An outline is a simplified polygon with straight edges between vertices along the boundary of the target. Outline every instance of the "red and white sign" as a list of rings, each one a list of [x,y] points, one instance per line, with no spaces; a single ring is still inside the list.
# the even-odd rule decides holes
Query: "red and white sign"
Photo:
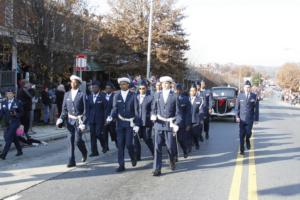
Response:
[[[76,58],[75,71],[87,71],[87,55],[83,54],[79,54],[75,56],[77,57]]]

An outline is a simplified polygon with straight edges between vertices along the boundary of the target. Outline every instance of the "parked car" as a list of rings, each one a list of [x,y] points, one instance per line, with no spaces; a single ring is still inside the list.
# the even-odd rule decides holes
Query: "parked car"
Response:
[[[212,91],[213,99],[213,107],[211,116],[212,118],[221,117],[232,117],[234,120],[235,122],[235,108],[236,100],[238,92],[238,89],[234,87],[213,87],[211,91]]]

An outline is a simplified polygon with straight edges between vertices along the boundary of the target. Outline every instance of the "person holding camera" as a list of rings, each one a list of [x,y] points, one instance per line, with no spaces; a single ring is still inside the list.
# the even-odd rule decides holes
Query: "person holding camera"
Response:
[[[16,98],[13,90],[7,90],[6,95],[7,99],[1,104],[0,117],[4,119],[4,135],[5,145],[3,151],[0,156],[0,159],[5,160],[12,143],[14,143],[16,147],[17,151],[17,152],[16,156],[20,156],[23,154],[22,149],[19,143],[18,138],[16,134],[17,129],[21,126],[20,119],[23,113],[23,109],[20,101]]]

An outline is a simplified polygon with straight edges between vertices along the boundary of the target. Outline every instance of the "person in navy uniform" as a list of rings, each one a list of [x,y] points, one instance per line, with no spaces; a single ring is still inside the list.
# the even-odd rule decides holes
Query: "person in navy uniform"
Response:
[[[205,100],[204,114],[203,125],[203,129],[205,133],[205,137],[208,141],[209,137],[210,119],[210,115],[212,112],[212,105],[213,101],[212,98],[212,94],[210,90],[206,89],[206,84],[204,80],[202,80],[200,84],[200,90],[198,91],[198,95],[202,96]],[[201,132],[200,139],[200,141],[203,141],[203,137]]]
[[[93,81],[92,86],[92,92],[87,98],[87,110],[86,114],[90,129],[91,147],[91,152],[90,157],[98,156],[99,155],[97,147],[97,140],[99,140],[102,148],[102,152],[105,153],[108,151],[108,144],[106,141],[105,135],[103,131],[104,127],[106,110],[107,108],[107,104],[108,104],[103,93],[101,93],[100,89],[101,85],[99,81]]]
[[[198,150],[200,147],[199,143],[201,132],[202,134],[204,111],[205,105],[205,101],[203,97],[199,95],[197,95],[197,90],[196,85],[192,85],[190,89],[190,95],[189,99],[191,104],[191,118],[192,116],[191,123],[192,123],[191,128],[190,134],[191,138],[190,142],[190,146],[191,148],[194,143],[196,149]]]
[[[176,89],[176,93],[178,97],[178,101],[179,105],[182,115],[182,120],[180,124],[179,125],[179,129],[177,135],[176,134],[177,138],[175,136],[176,142],[176,148],[178,152],[180,150],[178,149],[177,148],[177,142],[179,143],[183,151],[184,157],[185,158],[189,157],[188,156],[188,134],[191,128],[191,104],[188,97],[184,92],[181,84],[177,83],[175,87]],[[176,156],[177,158],[177,153]]]
[[[251,149],[250,139],[252,134],[252,130],[254,121],[258,121],[259,119],[259,102],[257,98],[256,94],[252,93],[251,90],[251,85],[250,81],[246,81],[244,87],[244,92],[241,92],[238,96],[236,102],[236,120],[239,124],[240,148],[240,154],[244,156],[244,148],[245,138],[246,140],[246,145],[247,149]]]
[[[124,77],[118,79],[118,84],[120,85],[121,91],[119,91],[115,94],[113,102],[113,107],[110,116],[107,117],[107,123],[110,123],[114,119],[116,119],[117,147],[118,145],[118,160],[119,166],[116,171],[121,172],[125,171],[125,159],[124,161],[125,146],[127,147],[128,151],[131,161],[133,168],[137,163],[136,151],[135,153],[133,132],[138,132],[139,127],[135,125],[136,121],[135,110],[135,94],[129,90],[129,84],[132,82],[128,78]]]
[[[14,91],[9,89],[6,93],[6,96],[8,98],[1,103],[0,118],[5,120],[4,121],[4,136],[5,144],[2,154],[1,152],[0,159],[6,160],[5,159],[10,148],[12,143],[14,143],[17,150],[17,152],[16,156],[20,156],[24,153],[22,153],[22,149],[19,143],[18,138],[16,134],[16,130],[20,127],[20,120],[23,113],[23,110],[21,102],[16,98],[15,99]]]
[[[162,85],[160,81],[157,81],[155,85],[155,92],[157,93],[161,91],[162,89]]]
[[[109,82],[107,82],[105,88],[105,94],[104,92],[106,103],[107,101],[105,119],[110,115],[113,105],[114,92],[113,91],[114,87],[113,83]],[[105,141],[107,145],[107,149],[109,152],[109,136],[110,134],[111,141],[115,142],[116,147],[117,146],[116,141],[116,132],[115,127],[116,129],[116,125],[115,121],[113,121],[109,123],[105,123],[104,130]]]
[[[152,129],[153,123],[150,119],[151,113],[151,107],[153,99],[153,97],[148,90],[147,82],[146,81],[142,81],[138,87],[139,91],[135,99],[135,110],[137,118],[137,125],[139,126],[139,130],[138,135],[135,136],[135,145],[137,156],[137,160],[141,160],[141,147],[140,140],[143,139],[153,156],[154,156],[154,146],[152,138]]]
[[[63,102],[62,111],[61,116],[57,119],[56,126],[61,127],[65,119],[67,119],[67,128],[71,134],[68,135],[69,145],[69,161],[66,167],[72,167],[76,166],[75,155],[75,141],[79,149],[82,154],[82,162],[85,162],[87,158],[87,153],[88,153],[86,148],[85,143],[82,138],[82,133],[85,129],[86,119],[86,97],[85,93],[80,90],[79,87],[82,82],[81,78],[73,74],[70,78],[71,82],[71,90],[65,94]]]
[[[162,147],[164,143],[166,144],[170,162],[170,166],[173,171],[176,167],[175,162],[176,148],[174,148],[175,144],[174,136],[178,132],[179,128],[179,124],[181,123],[182,119],[182,115],[179,104],[177,96],[171,89],[172,78],[168,76],[160,77],[160,82],[162,82],[162,91],[156,93],[152,105],[151,119],[154,123],[155,141],[155,149],[154,162],[153,169],[154,167],[153,176],[161,176],[162,160]]]

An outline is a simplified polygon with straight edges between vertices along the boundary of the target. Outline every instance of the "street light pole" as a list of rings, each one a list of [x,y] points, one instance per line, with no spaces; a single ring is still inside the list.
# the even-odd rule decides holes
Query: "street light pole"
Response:
[[[153,10],[153,0],[150,0],[150,8],[149,23],[148,38],[148,42],[147,59],[147,75],[146,75],[148,80],[150,79],[150,75],[151,59],[151,48],[152,32],[152,26]]]

